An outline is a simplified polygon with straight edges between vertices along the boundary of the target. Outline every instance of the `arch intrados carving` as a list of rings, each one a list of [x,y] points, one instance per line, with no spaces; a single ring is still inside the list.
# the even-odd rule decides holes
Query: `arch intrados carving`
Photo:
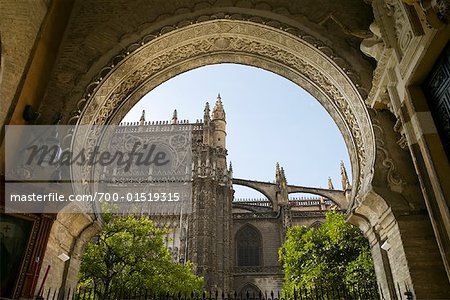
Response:
[[[357,87],[342,68],[315,47],[299,37],[284,31],[261,24],[248,21],[218,19],[190,25],[160,35],[147,43],[144,43],[115,66],[105,67],[104,76],[88,86],[87,97],[79,101],[79,113],[74,120],[79,124],[100,125],[118,123],[129,109],[134,104],[144,95],[161,83],[179,74],[203,65],[227,62],[239,63],[262,68],[287,78],[302,87],[314,96],[330,114],[342,133],[350,154],[353,174],[353,185],[352,198],[361,192],[361,183],[369,183],[374,163],[375,144],[369,115]]]

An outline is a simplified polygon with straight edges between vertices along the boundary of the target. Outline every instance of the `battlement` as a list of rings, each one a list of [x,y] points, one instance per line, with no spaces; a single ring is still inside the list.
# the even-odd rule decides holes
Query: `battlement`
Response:
[[[293,198],[289,199],[289,206],[316,206],[324,204],[328,206],[332,205],[333,203],[331,200],[325,199],[321,203],[321,198],[312,196],[301,197]],[[253,205],[256,206],[266,206],[268,207],[273,205],[267,198],[233,198],[233,204]]]
[[[269,199],[265,198],[236,198],[232,200],[234,201],[232,202],[241,203],[246,202],[251,203],[249,202],[253,203],[270,202]]]
[[[133,125],[121,126],[116,129],[116,133],[122,133],[143,132],[167,132],[176,130],[179,131],[188,131],[193,130],[193,127],[189,124],[184,124],[187,126],[179,126],[175,127],[170,124],[170,125],[145,126]]]
[[[272,205],[272,204],[268,199],[264,198],[235,198],[232,203],[235,204],[250,205],[254,206],[258,206],[271,207]]]
[[[300,197],[302,198],[294,199],[289,199],[289,202],[290,206],[318,206],[324,204],[327,206],[330,206],[334,204],[331,200],[327,199],[324,199],[322,204],[320,198],[310,197]]]
[[[204,124],[202,119],[197,119],[195,123],[192,123],[188,120],[176,120],[175,124],[173,122],[169,120],[155,121],[144,121],[141,125],[141,122],[121,122],[118,127],[133,126],[146,126],[165,125],[177,125],[181,124],[192,125],[200,125]]]

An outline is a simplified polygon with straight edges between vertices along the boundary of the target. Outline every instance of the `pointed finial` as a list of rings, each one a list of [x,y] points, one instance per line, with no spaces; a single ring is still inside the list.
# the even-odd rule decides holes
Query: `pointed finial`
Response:
[[[205,103],[204,114],[204,122],[205,124],[209,123],[210,119],[210,109],[209,102],[207,102]]]
[[[213,111],[213,119],[220,119],[225,120],[225,113],[221,99],[220,94],[220,92],[217,97],[215,105]]]
[[[332,177],[328,177],[328,189],[333,190],[334,188],[331,178]]]
[[[341,159],[340,168],[341,173],[342,189],[344,190],[348,189],[350,186],[350,185],[347,174],[345,166],[343,161]]]
[[[172,124],[177,124],[178,120],[177,115],[177,110],[175,109],[173,113],[172,120]]]
[[[229,171],[231,171],[232,173],[233,168],[232,167],[232,163],[230,160],[229,167]]]
[[[282,167],[281,166],[280,172],[283,180],[285,180],[286,179],[285,174],[284,168]]]
[[[277,162],[276,165],[276,182],[279,182],[281,178],[280,167],[279,162]]]
[[[144,125],[145,119],[145,110],[143,110],[140,118],[140,125]]]

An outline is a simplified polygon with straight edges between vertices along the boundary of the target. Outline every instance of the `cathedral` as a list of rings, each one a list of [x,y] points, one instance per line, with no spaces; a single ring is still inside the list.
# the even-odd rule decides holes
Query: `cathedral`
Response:
[[[276,164],[274,181],[270,182],[261,182],[234,178],[231,163],[227,162],[226,131],[226,115],[222,100],[219,94],[211,113],[209,103],[205,104],[203,120],[191,123],[186,120],[178,120],[176,109],[171,120],[146,122],[144,110],[139,122],[121,123],[116,130],[118,139],[122,141],[129,140],[149,141],[156,138],[161,144],[165,142],[156,136],[161,133],[168,137],[169,142],[182,136],[180,132],[188,133],[192,141],[191,171],[188,178],[180,179],[192,183],[190,207],[174,207],[158,211],[137,211],[137,213],[148,213],[160,228],[167,228],[169,232],[166,239],[166,245],[175,261],[183,263],[189,260],[193,263],[196,273],[205,279],[206,288],[212,290],[235,291],[244,295],[248,292],[255,295],[272,291],[281,291],[283,277],[278,259],[278,251],[284,240],[287,229],[293,225],[320,226],[327,210],[334,209],[341,211],[348,205],[344,194],[349,193],[350,187],[345,168],[341,163],[341,170],[344,190],[335,190],[330,178],[327,189],[311,188],[287,184],[283,168]],[[130,169],[134,182],[142,182],[151,177],[151,183],[142,190],[156,189],[152,183],[163,180],[167,181],[167,175],[181,176],[168,171]],[[259,191],[265,197],[258,199],[234,198],[234,185],[243,185]],[[129,176],[119,170],[107,169],[103,178],[117,182],[126,182]],[[314,197],[290,198],[289,193],[310,192],[320,196]],[[105,190],[111,192],[123,190],[125,185],[109,184]],[[127,144],[112,140],[111,144],[120,145],[117,150],[123,150]]]
[[[6,190],[17,182],[6,166],[21,159],[21,152],[13,142],[27,139],[21,133],[8,137],[9,128],[58,124],[78,127],[116,126],[142,97],[172,77],[200,67],[224,63],[242,64],[263,69],[286,78],[312,95],[326,110],[341,133],[348,151],[351,165],[351,183],[346,178],[343,166],[343,190],[309,188],[288,184],[281,168],[274,166],[275,182],[263,182],[233,177],[226,153],[226,117],[220,98],[210,112],[206,106],[204,121],[190,124],[176,119],[152,124],[147,122],[118,126],[122,130],[139,133],[151,128],[157,132],[179,122],[179,135],[192,138],[192,165],[184,165],[193,183],[178,188],[192,203],[172,216],[165,212],[155,216],[155,222],[173,229],[167,241],[174,258],[181,262],[190,260],[209,286],[224,289],[262,291],[279,288],[281,276],[276,252],[283,240],[285,231],[292,224],[317,225],[326,210],[336,206],[346,214],[346,220],[360,229],[369,242],[381,299],[447,299],[450,294],[450,30],[450,5],[448,0],[175,0],[40,0],[26,1],[0,0],[0,248],[0,297],[8,299],[33,298],[42,285],[66,292],[77,284],[81,258],[86,243],[102,231],[104,224],[101,214],[87,211],[33,211],[30,204],[23,211],[7,211]],[[97,174],[87,165],[76,172],[82,194],[93,195],[96,187],[88,185]],[[78,140],[67,138],[60,140],[66,148],[92,149],[99,136],[89,132]],[[233,199],[233,187],[238,185],[254,188],[265,196],[265,201]],[[319,199],[295,201],[287,196],[294,193],[319,194]],[[53,187],[40,181],[30,193],[50,193]],[[5,158],[9,148],[12,158]]]

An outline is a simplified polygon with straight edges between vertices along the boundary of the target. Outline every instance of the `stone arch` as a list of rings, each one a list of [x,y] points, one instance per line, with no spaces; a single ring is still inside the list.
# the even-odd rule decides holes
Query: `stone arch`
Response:
[[[369,116],[363,100],[366,96],[355,74],[368,69],[359,67],[354,73],[342,57],[349,52],[340,51],[338,56],[332,49],[337,45],[329,32],[318,30],[307,20],[308,16],[293,16],[288,8],[255,1],[235,1],[237,7],[224,9],[219,6],[231,6],[233,1],[219,1],[203,2],[193,1],[185,7],[170,7],[171,11],[165,11],[147,20],[147,24],[141,23],[129,26],[135,29],[139,26],[145,27],[146,33],[118,31],[119,38],[97,39],[95,35],[84,39],[78,48],[67,42],[61,49],[73,48],[73,52],[63,50],[61,56],[71,60],[80,49],[97,48],[95,43],[99,41],[108,46],[114,44],[108,53],[99,58],[92,54],[86,58],[95,64],[86,63],[72,81],[71,69],[65,74],[57,74],[52,83],[57,86],[50,89],[43,112],[48,115],[60,106],[72,109],[73,103],[61,101],[64,97],[55,96],[55,90],[61,90],[64,96],[81,99],[71,115],[71,123],[88,124],[112,124],[118,121],[122,113],[145,93],[165,80],[197,66],[223,62],[243,63],[264,68],[281,75],[303,86],[323,104],[334,118],[343,134],[351,155],[353,174],[352,192],[349,221],[356,223],[368,233],[383,230],[388,234],[388,229],[395,227],[396,218],[416,218],[424,208],[420,205],[410,206],[408,196],[415,200],[420,191],[403,195],[404,184],[392,176],[403,155],[385,156],[398,150],[393,143],[385,144],[383,135],[377,139],[372,131],[373,121],[380,116]],[[389,9],[389,13],[379,13],[393,25],[396,14],[389,14],[404,6],[402,1],[391,1],[387,8],[382,0],[373,4],[384,10]],[[74,21],[93,6],[93,2],[77,1],[75,11],[70,19]],[[410,249],[419,264],[410,263],[411,268],[420,269],[420,264],[430,259]],[[409,275],[407,270],[394,276],[403,285]],[[418,287],[424,292],[417,297],[430,296],[424,287]],[[146,52],[149,56],[141,60],[136,54]],[[205,26],[222,30],[205,32]],[[81,97],[78,92],[86,86],[86,93]],[[379,127],[391,130],[393,123]],[[81,81],[76,77],[81,73],[87,73]],[[189,30],[200,35],[183,35]],[[399,243],[399,253],[404,254],[403,245]],[[116,50],[123,47],[124,51],[115,56]],[[408,264],[397,263],[404,269],[408,269]],[[86,36],[86,31],[78,31],[79,36]],[[98,73],[90,84],[85,82]],[[375,240],[373,247],[375,250],[380,240]],[[348,1],[347,5],[353,5],[359,1]],[[146,65],[140,73],[136,67]],[[444,282],[444,288],[439,288],[448,290],[448,282]],[[76,36],[68,27],[68,35]],[[239,43],[232,43],[233,39],[240,38]],[[312,53],[308,58],[299,54]],[[106,32],[87,27],[94,32]],[[192,56],[192,49],[200,51]],[[408,224],[402,222],[403,228],[408,228]],[[367,223],[360,222],[363,215]],[[409,126],[411,131],[417,129],[413,126]],[[396,207],[389,212],[390,206]],[[405,81],[401,80],[399,84],[403,85]],[[391,39],[396,39],[395,32]],[[170,38],[176,42],[169,43]],[[228,26],[229,32],[223,29]],[[184,38],[176,40],[176,36]]]
[[[236,185],[246,187],[255,191],[256,191],[261,194],[265,197],[273,204],[273,195],[270,195],[270,192],[267,191],[254,185],[250,184],[246,182],[237,182],[236,184],[236,180],[234,180],[233,185]]]
[[[41,274],[40,279],[43,280],[43,273],[48,266],[51,266],[52,272],[49,272],[45,282],[51,283],[46,285],[47,288],[56,289],[62,288],[65,289],[74,289],[78,280],[78,274],[81,263],[81,257],[87,242],[102,231],[103,227],[103,222],[91,214],[59,213],[52,226],[43,264],[45,268],[41,268]],[[65,262],[61,261],[58,257],[62,253],[69,255],[69,260]],[[43,283],[38,282],[39,286]]]
[[[246,283],[241,289],[239,293],[240,296],[247,299],[257,299],[261,298],[258,296],[262,295],[262,293],[260,289],[254,284],[249,282],[250,283]]]
[[[242,267],[263,266],[263,239],[261,234],[259,230],[254,226],[248,223],[239,228],[234,237],[236,247],[235,251],[236,259],[236,265]],[[256,250],[256,254],[248,253],[251,252],[255,252]],[[254,255],[254,257],[246,257]],[[242,244],[245,243],[245,245]]]
[[[85,92],[70,114],[67,124],[90,125],[99,125],[118,124],[127,111],[148,92],[165,81],[179,74],[204,65],[223,63],[235,63],[248,65],[265,69],[288,79],[305,89],[321,103],[334,120],[342,134],[350,154],[353,176],[351,198],[361,198],[369,188],[373,172],[375,151],[375,140],[370,116],[363,100],[366,93],[356,74],[345,60],[341,58],[328,46],[312,35],[298,28],[272,19],[238,15],[212,14],[189,22],[167,27],[135,37],[134,41],[102,67],[94,66],[100,70],[86,87]],[[98,141],[98,136],[75,133],[77,140],[77,146],[84,147],[88,152]],[[75,189],[75,193],[83,194],[92,192],[91,187],[78,185]],[[92,172],[88,167],[78,171],[89,181]]]
[[[320,102],[333,118],[341,132],[349,150],[353,173],[352,196],[361,196],[361,185],[370,182],[374,160],[375,142],[369,115],[362,98],[362,90],[353,73],[337,63],[341,61],[335,56],[329,57],[315,39],[280,23],[277,28],[264,24],[247,20],[232,20],[216,17],[162,33],[147,35],[128,47],[126,52],[119,55],[110,62],[88,86],[84,96],[79,102],[69,123],[100,125],[118,123],[125,114],[142,96],[161,83],[178,74],[200,66],[225,62],[245,64],[265,69],[285,77],[302,87],[310,93]],[[83,141],[88,145],[94,141],[93,137],[86,136]]]
[[[164,28],[154,33],[142,35],[106,64],[86,88],[84,95],[78,102],[68,123],[72,124],[95,125],[117,124],[131,107],[144,95],[163,82],[181,73],[204,65],[222,63],[237,63],[259,67],[285,77],[311,93],[324,107],[335,121],[343,136],[350,154],[353,177],[349,211],[372,216],[372,226],[379,223],[380,216],[389,211],[389,207],[397,201],[405,203],[403,197],[381,188],[386,181],[395,189],[401,189],[401,185],[395,178],[395,158],[388,151],[392,145],[385,142],[384,129],[392,130],[393,123],[374,124],[385,117],[368,110],[363,100],[365,96],[364,90],[351,68],[328,47],[315,38],[293,27],[266,19],[255,20],[249,17],[233,18],[215,15],[209,15],[201,20],[176,27]],[[78,136],[85,148],[89,150],[98,141],[97,136]],[[90,174],[89,169],[81,169],[82,175],[89,179]],[[379,189],[379,194],[373,191],[374,187]],[[396,215],[392,213],[392,217],[395,223]],[[403,278],[403,274],[399,274],[396,278]],[[386,202],[386,197],[393,203]]]
[[[305,193],[323,197],[331,201],[337,206],[342,209],[345,210],[349,208],[349,204],[346,195],[348,191],[329,190],[317,188],[302,189],[300,186],[298,190],[297,191],[295,187],[294,188],[293,187],[289,193],[288,191],[288,195]]]

